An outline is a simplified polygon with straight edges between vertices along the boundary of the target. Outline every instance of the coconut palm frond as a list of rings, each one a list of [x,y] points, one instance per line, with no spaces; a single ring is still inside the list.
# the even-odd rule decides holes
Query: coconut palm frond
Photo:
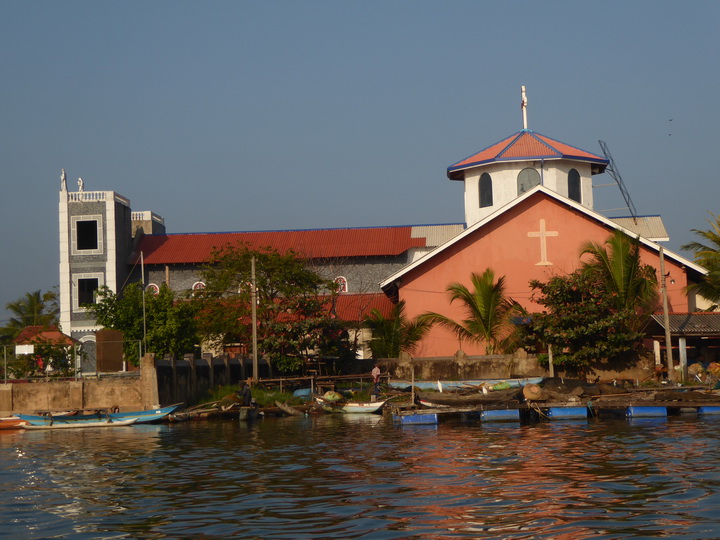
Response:
[[[494,270],[488,268],[482,274],[472,273],[471,278],[472,290],[459,282],[451,283],[447,288],[451,303],[459,302],[465,310],[465,318],[459,322],[453,320],[446,316],[436,313],[428,313],[423,316],[435,324],[441,326],[454,333],[461,341],[466,340],[485,344],[487,353],[491,354],[498,350],[502,350],[505,331],[508,326],[508,318],[513,302],[505,297],[505,277],[495,280]]]

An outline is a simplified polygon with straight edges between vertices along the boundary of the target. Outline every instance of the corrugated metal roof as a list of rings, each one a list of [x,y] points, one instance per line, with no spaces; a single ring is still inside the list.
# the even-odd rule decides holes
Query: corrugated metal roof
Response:
[[[716,336],[720,336],[720,313],[716,312],[697,312],[695,313],[683,313],[685,314],[674,313],[668,315],[671,334],[677,335]],[[652,318],[661,328],[665,329],[664,320],[664,316],[661,314],[653,314]]]
[[[608,164],[608,160],[590,152],[575,147],[529,130],[522,130],[476,153],[448,167],[447,175],[450,180],[463,180],[463,175],[461,171],[474,167],[494,162],[511,161],[560,159],[565,159],[589,162],[599,166],[593,170],[594,175],[603,171]]]
[[[411,234],[412,238],[425,238],[426,242],[425,247],[436,247],[443,244],[461,232],[465,229],[465,224],[431,225],[413,226]]]
[[[362,322],[366,316],[374,309],[378,309],[385,318],[390,317],[393,309],[393,303],[383,292],[378,293],[340,293],[335,299],[335,306],[334,313],[337,318],[343,321],[350,322]],[[297,313],[280,313],[277,317],[277,321],[294,321],[298,319]],[[325,296],[323,300],[325,308],[329,313],[332,307],[330,296]],[[250,324],[251,320],[249,316],[239,318],[243,324]]]
[[[389,298],[383,293],[352,294],[342,293],[337,298],[335,310],[338,318],[344,321],[361,321],[374,309],[378,309],[382,314],[386,318],[390,317],[393,308],[393,304]]]
[[[609,218],[614,222],[640,236],[656,242],[661,241],[669,241],[669,236],[662,220],[661,216],[638,216],[637,218],[629,217],[613,217]]]
[[[411,226],[397,227],[270,231],[256,232],[172,234],[158,235],[146,235],[141,239],[133,261],[134,263],[142,250],[145,264],[196,264],[208,261],[213,251],[227,245],[238,245],[245,244],[255,248],[270,247],[280,252],[291,250],[308,259],[374,256],[392,256],[401,254],[414,247],[424,247],[426,243],[425,237],[413,237]]]

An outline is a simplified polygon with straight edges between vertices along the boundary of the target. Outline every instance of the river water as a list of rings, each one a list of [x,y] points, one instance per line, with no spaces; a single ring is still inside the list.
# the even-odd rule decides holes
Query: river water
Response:
[[[269,418],[250,424],[229,420],[85,430],[0,432],[0,536],[16,538],[446,538],[578,539],[589,538],[720,538],[720,418],[684,416],[655,419],[559,421],[522,425],[515,423],[442,423],[437,426],[399,426],[377,415],[328,416]]]

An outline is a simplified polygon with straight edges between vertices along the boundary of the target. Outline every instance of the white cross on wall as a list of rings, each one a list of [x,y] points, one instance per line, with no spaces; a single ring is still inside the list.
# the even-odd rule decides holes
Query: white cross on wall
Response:
[[[541,260],[535,265],[541,265],[548,266],[554,264],[547,260],[547,246],[546,237],[556,237],[560,234],[556,231],[546,231],[546,223],[544,219],[540,219],[540,229],[541,230],[527,233],[528,237],[536,237],[540,238],[540,254]]]

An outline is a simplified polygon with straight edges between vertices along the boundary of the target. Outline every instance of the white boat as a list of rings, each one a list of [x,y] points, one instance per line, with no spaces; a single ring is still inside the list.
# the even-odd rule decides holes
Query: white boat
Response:
[[[38,425],[26,424],[21,426],[23,429],[30,430],[41,430],[64,429],[93,428],[103,428],[129,426],[137,422],[138,418],[131,418],[127,419],[114,421],[108,420],[79,421],[68,423],[59,422],[50,424]]]
[[[330,402],[317,396],[316,399],[322,406],[324,411],[334,413],[347,413],[351,414],[370,413],[376,413],[380,411],[386,402],[388,400],[372,402]]]

